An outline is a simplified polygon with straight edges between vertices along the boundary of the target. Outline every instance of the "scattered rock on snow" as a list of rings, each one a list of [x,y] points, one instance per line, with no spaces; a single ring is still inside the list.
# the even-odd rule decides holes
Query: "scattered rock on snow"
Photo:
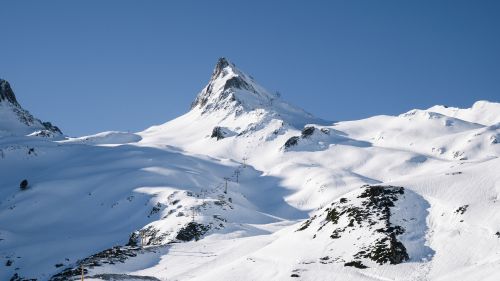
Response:
[[[109,264],[124,263],[128,258],[135,257],[139,254],[143,254],[147,252],[154,252],[154,248],[143,248],[131,246],[115,246],[115,247],[108,249],[93,255],[89,257],[79,261],[73,266],[69,267],[54,275],[48,281],[65,281],[78,279],[81,274],[81,267],[83,266],[84,270],[84,274],[88,274],[90,269],[104,265]],[[112,278],[107,280],[113,280]]]
[[[391,208],[395,206],[395,202],[399,200],[405,193],[404,188],[395,186],[363,186],[361,191],[356,197],[349,200],[344,197],[335,202],[318,214],[305,221],[297,231],[308,231],[314,233],[313,239],[316,239],[319,234],[329,231],[329,237],[336,240],[341,238],[358,240],[362,238],[367,241],[355,247],[351,256],[347,257],[353,260],[345,265],[358,267],[362,265],[361,260],[366,259],[381,264],[389,263],[392,264],[398,264],[410,259],[404,244],[396,238],[406,232],[402,226],[391,223]],[[310,228],[313,224],[318,227],[317,230]],[[352,235],[361,235],[366,236],[357,238]],[[347,243],[343,240],[338,243]],[[367,232],[371,234],[366,237]],[[335,248],[331,251],[335,252]]]
[[[301,135],[302,138],[306,138],[310,136],[314,133],[315,129],[315,127],[313,126],[308,126],[306,127],[302,130]]]
[[[298,136],[294,136],[290,138],[285,142],[284,147],[286,149],[287,149],[293,146],[297,145],[300,138]]]
[[[224,138],[236,135],[236,133],[227,128],[217,126],[213,128],[210,138],[215,138],[218,140],[224,139]]]
[[[463,215],[467,210],[467,207],[468,209],[469,205],[462,205],[464,206],[460,206],[455,212],[457,214]]]
[[[361,269],[369,268],[363,264],[359,261],[352,261],[350,262],[344,263],[344,266],[355,267]]]
[[[211,138],[216,138],[218,140],[225,138],[225,136],[223,132],[221,127],[215,126],[217,127],[214,127],[212,131]]]
[[[210,226],[202,224],[195,222],[189,222],[187,225],[180,229],[176,237],[177,240],[184,241],[189,241],[194,240],[198,241],[210,228]]]

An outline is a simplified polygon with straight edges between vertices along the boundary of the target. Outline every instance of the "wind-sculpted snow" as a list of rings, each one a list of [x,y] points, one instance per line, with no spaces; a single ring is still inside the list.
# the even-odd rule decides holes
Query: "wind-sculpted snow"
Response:
[[[377,116],[362,120],[337,123],[333,128],[343,132],[353,139],[368,141],[375,146],[411,151],[428,156],[451,160],[482,160],[500,154],[500,147],[494,144],[500,131],[497,126],[487,126],[458,119],[429,111],[417,110],[412,110],[396,117],[390,116]]]
[[[471,108],[460,108],[437,105],[430,108],[429,107],[428,111],[440,113],[448,116],[461,119],[466,121],[480,124],[488,126],[493,125],[500,123],[500,116],[498,113],[500,110],[500,103],[496,102],[482,101],[478,101],[473,104]]]
[[[32,136],[43,134],[26,125],[15,112],[12,95],[4,86],[1,104],[8,106],[6,118],[0,119],[0,173],[0,279],[16,281],[34,278],[38,281],[79,279],[82,265],[87,280],[339,280],[354,281],[393,280],[410,281],[423,280],[456,281],[498,280],[500,269],[500,132],[498,103],[481,101],[466,109],[435,107],[425,110],[412,110],[397,116],[377,116],[361,120],[329,123],[316,118],[259,86],[255,80],[226,59],[220,59],[208,84],[197,97],[189,112],[173,120],[138,133],[110,132],[56,141]]]
[[[222,162],[215,159],[189,156],[172,150],[127,145],[108,147],[45,141],[24,137],[13,139],[19,148],[5,153],[0,161],[0,170],[10,176],[2,178],[1,190],[4,195],[0,203],[0,253],[4,262],[11,264],[2,269],[0,279],[8,279],[16,273],[23,278],[40,278],[44,280],[64,267],[75,265],[77,261],[114,245],[124,245],[132,241],[142,246],[165,245],[171,242],[191,240],[187,231],[193,221],[200,225],[201,232],[192,234],[195,240],[214,233],[239,231],[241,235],[250,235],[256,231],[244,226],[248,224],[280,222],[284,218],[302,218],[306,215],[283,202],[277,178],[265,177],[248,166],[242,166],[231,161]],[[251,202],[258,193],[268,192],[271,186],[275,195],[258,202]],[[19,190],[19,181],[26,178],[31,184],[26,191]],[[11,147],[9,139],[3,139],[2,147]],[[132,238],[134,233],[140,233],[138,240]]]

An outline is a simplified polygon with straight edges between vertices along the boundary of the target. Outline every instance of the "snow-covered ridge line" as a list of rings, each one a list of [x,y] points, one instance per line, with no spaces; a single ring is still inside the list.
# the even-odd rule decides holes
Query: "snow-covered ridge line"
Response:
[[[220,59],[207,86],[201,91],[189,112],[173,120],[137,133],[111,131],[83,137],[54,140],[21,134],[0,136],[0,262],[0,279],[15,281],[35,278],[39,281],[79,280],[82,266],[87,280],[299,280],[329,280],[333,278],[350,281],[396,280],[407,281],[424,280],[455,281],[498,280],[500,270],[500,173],[500,123],[490,124],[500,113],[494,103],[480,102],[469,119],[431,110],[414,110],[395,116],[377,116],[361,120],[334,123],[322,122],[264,89],[227,59]],[[16,108],[5,95],[0,105]]]
[[[476,102],[469,108],[463,108],[451,107],[439,105],[433,106],[427,110],[430,111],[440,113],[452,117],[458,118],[470,122],[482,124],[487,126],[496,124],[500,123],[500,114],[497,113],[500,112],[500,103],[482,100]]]

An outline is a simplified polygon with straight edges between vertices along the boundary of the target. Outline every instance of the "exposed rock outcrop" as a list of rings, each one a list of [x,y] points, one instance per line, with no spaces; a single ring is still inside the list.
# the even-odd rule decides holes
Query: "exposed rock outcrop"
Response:
[[[9,135],[27,135],[41,137],[57,137],[62,136],[62,132],[58,127],[53,125],[49,122],[43,122],[32,115],[19,104],[9,82],[0,78],[0,116],[2,120],[0,120],[0,134]]]
[[[225,138],[225,135],[221,127],[215,126],[217,127],[214,127],[212,131],[211,138],[216,138],[218,140]]]
[[[411,212],[405,213],[408,217],[399,218],[394,221],[392,209],[398,204],[405,204],[405,191],[404,187],[374,185],[376,186],[363,186],[360,192],[355,192],[350,196],[341,198],[306,221],[298,228],[296,232],[307,232],[311,234],[313,239],[324,239],[334,255],[340,246],[343,250],[333,259],[327,258],[328,262],[344,262],[346,266],[351,266],[359,268],[365,268],[377,264],[398,264],[409,260],[410,256],[405,246],[399,237],[406,233],[406,227],[413,228],[418,223],[425,222],[425,218],[413,218]]]

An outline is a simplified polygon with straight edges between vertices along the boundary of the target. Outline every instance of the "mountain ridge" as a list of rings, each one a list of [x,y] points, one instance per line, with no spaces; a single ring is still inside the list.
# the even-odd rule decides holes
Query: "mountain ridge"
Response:
[[[287,108],[281,99],[270,100],[273,96],[225,58],[216,64],[209,81],[187,113],[173,120],[137,133],[111,131],[78,138],[53,139],[21,134],[14,137],[0,135],[0,190],[4,196],[0,197],[0,279],[18,281],[28,279],[59,281],[79,280],[82,266],[86,280],[290,280],[329,280],[333,278],[349,281],[407,280],[455,281],[497,280],[499,276],[500,228],[500,126],[468,121],[429,110],[411,110],[396,116],[377,116],[360,120],[322,123],[294,107]],[[486,120],[500,112],[491,104],[482,103],[481,110],[474,110],[470,120]]]
[[[63,134],[60,129],[49,122],[44,122],[36,118],[19,104],[9,82],[3,79],[0,79],[0,135],[29,135],[41,137],[57,138],[61,138]]]
[[[452,117],[458,118],[467,121],[471,122],[478,123],[488,126],[493,125],[500,123],[500,116],[494,113],[500,111],[500,103],[482,100],[476,102],[469,108],[465,108],[451,107],[439,105],[434,106],[429,108],[428,110],[443,114]]]

